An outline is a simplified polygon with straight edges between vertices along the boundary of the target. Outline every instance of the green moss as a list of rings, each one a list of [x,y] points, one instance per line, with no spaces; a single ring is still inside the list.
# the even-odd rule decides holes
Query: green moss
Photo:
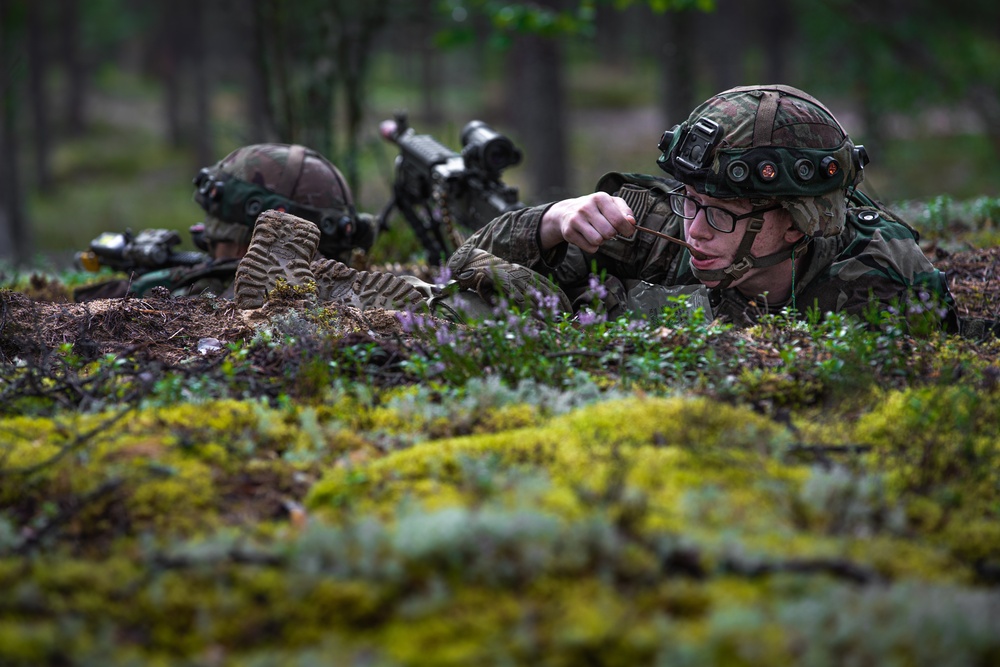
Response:
[[[381,664],[707,664],[791,664],[797,662],[822,621],[846,623],[850,617],[831,607],[842,602],[863,613],[891,603],[846,596],[851,587],[894,590],[908,583],[936,582],[959,601],[934,624],[975,628],[960,587],[979,584],[997,563],[996,480],[976,466],[994,460],[987,434],[995,423],[993,398],[941,388],[884,394],[881,401],[826,442],[868,444],[871,452],[821,463],[788,454],[800,433],[750,410],[699,398],[642,398],[591,405],[554,418],[522,404],[479,400],[466,412],[469,435],[434,440],[435,411],[411,412],[403,391],[380,405],[355,395],[318,407],[227,402],[143,410],[53,459],[75,436],[107,421],[109,414],[52,419],[6,419],[0,425],[11,437],[0,463],[17,491],[2,495],[6,537],[0,547],[0,634],[21,638],[0,649],[0,661],[59,661],[64,652],[109,664],[126,660],[146,664],[207,660],[214,654],[234,663],[370,655]],[[414,427],[418,445],[386,434],[394,418],[426,414]],[[954,447],[953,458],[922,470],[912,456],[931,447]],[[931,409],[952,416],[960,442],[922,415]],[[862,635],[845,629],[857,651],[891,656]],[[933,599],[922,589],[900,598],[929,610]],[[988,655],[996,644],[976,633],[974,656]],[[49,533],[37,542],[22,542],[31,530]],[[920,617],[909,618],[901,633],[919,628]],[[117,481],[103,498],[89,495]],[[830,660],[838,650],[819,641]],[[933,652],[937,639],[919,639]],[[27,543],[27,557],[12,555]]]

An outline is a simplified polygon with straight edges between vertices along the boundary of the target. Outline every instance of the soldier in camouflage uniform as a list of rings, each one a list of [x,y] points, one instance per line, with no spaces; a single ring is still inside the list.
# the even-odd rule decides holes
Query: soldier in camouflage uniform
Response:
[[[670,296],[687,294],[690,304],[704,307],[709,316],[747,326],[763,314],[791,306],[802,316],[811,309],[864,315],[872,302],[885,309],[905,302],[940,318],[949,331],[958,328],[952,300],[944,278],[918,249],[916,231],[857,189],[868,159],[863,146],[855,146],[832,114],[814,97],[786,85],[738,87],[715,95],[695,109],[686,121],[663,134],[658,164],[670,178],[612,172],[601,179],[594,194],[504,214],[470,238],[448,262],[459,284],[490,298],[499,277],[509,289],[511,271],[532,271],[536,284],[551,276],[556,292],[578,308],[590,304],[589,278],[595,273],[606,275],[607,296],[603,303],[612,317],[628,311],[653,314],[667,304]]]
[[[237,305],[258,308],[279,276],[297,284],[314,278],[323,298],[349,298],[355,306],[412,307],[425,294],[436,313],[459,318],[487,314],[498,293],[518,304],[548,296],[568,311],[592,305],[594,275],[605,278],[604,308],[612,318],[625,313],[655,316],[675,296],[686,295],[690,306],[702,307],[708,316],[744,326],[790,305],[801,317],[813,310],[865,315],[870,308],[907,308],[954,332],[958,327],[953,301],[943,277],[918,249],[916,231],[857,189],[868,159],[863,146],[855,146],[835,118],[816,98],[785,85],[739,87],[717,94],[696,108],[685,122],[663,133],[658,164],[670,177],[611,173],[602,178],[595,194],[505,213],[475,234],[448,259],[453,288],[437,293],[425,284],[372,273],[351,272],[333,262],[309,267],[311,252],[259,227],[246,259],[237,278]],[[280,256],[299,254],[295,271],[281,268],[294,265]]]
[[[237,266],[246,253],[259,214],[267,210],[284,211],[315,224],[317,228],[317,250],[325,257],[350,262],[354,250],[366,251],[373,245],[375,229],[373,215],[356,212],[351,190],[337,167],[319,153],[300,145],[268,143],[244,146],[232,152],[213,166],[201,169],[194,180],[194,199],[206,212],[204,223],[191,227],[195,244],[207,253],[210,259],[194,266],[179,266],[146,272],[127,280],[116,280],[80,289],[74,295],[76,301],[121,297],[129,293],[140,297],[157,285],[167,287],[176,295],[194,295],[208,292],[231,299]]]

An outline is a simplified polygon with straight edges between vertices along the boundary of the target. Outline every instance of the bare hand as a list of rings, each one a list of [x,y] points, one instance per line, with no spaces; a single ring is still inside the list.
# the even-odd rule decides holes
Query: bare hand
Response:
[[[619,234],[626,236],[631,236],[636,221],[631,210],[624,200],[603,192],[598,192],[577,198],[564,200],[554,203],[542,217],[540,235],[542,250],[547,250],[564,241],[571,243],[589,253],[595,252],[602,244]]]

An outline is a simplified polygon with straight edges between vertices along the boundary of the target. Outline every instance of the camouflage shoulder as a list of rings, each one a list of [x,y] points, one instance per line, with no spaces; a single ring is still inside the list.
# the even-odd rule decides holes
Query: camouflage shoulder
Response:
[[[897,213],[881,202],[872,198],[860,190],[856,190],[850,195],[848,214],[864,220],[871,221],[878,219],[884,220],[891,224],[898,225],[908,231],[915,240],[919,240],[919,232]]]
[[[628,184],[659,190],[666,193],[683,186],[680,182],[670,178],[638,173],[620,172],[608,172],[600,178],[595,189],[596,191],[605,192],[613,194],[621,189],[623,185]]]

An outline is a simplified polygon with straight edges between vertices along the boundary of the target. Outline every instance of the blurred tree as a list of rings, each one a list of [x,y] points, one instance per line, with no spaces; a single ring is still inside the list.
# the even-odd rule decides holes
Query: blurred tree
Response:
[[[417,18],[415,22],[416,32],[419,36],[419,55],[421,71],[421,99],[422,115],[425,121],[433,125],[440,123],[443,119],[442,102],[442,86],[443,80],[442,61],[435,46],[434,36],[439,26],[434,9],[435,0],[421,0]]]
[[[569,121],[564,87],[564,49],[566,41],[573,38],[593,39],[595,19],[608,17],[608,7],[621,12],[635,5],[645,5],[660,15],[670,11],[669,18],[657,23],[668,31],[660,58],[664,65],[662,96],[667,118],[678,117],[675,108],[682,109],[685,117],[693,102],[694,60],[697,54],[690,37],[692,33],[691,17],[697,12],[712,10],[715,0],[549,0],[530,2],[500,2],[489,0],[450,0],[451,13],[460,6],[463,16],[481,11],[490,17],[494,28],[493,43],[509,50],[505,78],[505,98],[517,138],[526,148],[526,167],[535,198],[548,199],[568,195]],[[617,36],[605,36],[601,41],[607,49],[621,43]]]
[[[696,59],[700,53],[697,48],[696,23],[697,16],[693,7],[681,7],[675,11],[662,13],[658,20],[664,37],[661,47],[661,77],[660,94],[661,114],[665,121],[664,126],[669,127],[685,119],[696,102],[695,83],[697,78],[696,69]]]
[[[211,127],[210,82],[208,78],[209,68],[197,64],[206,62],[206,40],[204,3],[200,0],[184,0],[183,4],[187,10],[189,30],[188,43],[192,61],[196,64],[194,70],[194,144],[197,164],[204,165],[213,162],[214,154]]]
[[[27,19],[25,3],[17,0],[0,0],[0,258],[18,264],[26,261],[32,252],[32,242],[27,218],[25,214],[18,165],[20,153],[18,120],[19,112],[18,106],[20,81],[26,67],[24,59],[24,40]]]
[[[365,84],[375,39],[401,3],[392,0],[361,3],[350,0],[304,0],[294,3],[285,3],[278,0],[255,0],[253,5],[255,24],[254,34],[257,46],[255,71],[266,103],[267,117],[282,141],[306,144],[325,154],[340,165],[352,188],[358,188],[358,165],[359,137],[366,100]],[[334,124],[337,119],[337,89],[343,94],[346,147],[338,152]]]
[[[182,116],[182,90],[183,86],[181,60],[185,51],[186,36],[184,29],[184,17],[179,10],[178,3],[163,3],[158,8],[159,19],[154,28],[152,61],[152,69],[162,83],[167,137],[173,147],[180,147],[185,144]]]
[[[811,59],[810,68],[826,86],[854,93],[865,105],[865,117],[874,125],[889,110],[911,112],[926,106],[964,106],[978,117],[995,152],[1000,156],[1000,4],[986,0],[953,0],[947,3],[925,0],[828,0],[818,3],[808,0],[796,0],[797,14],[810,48],[803,53]],[[877,135],[875,126],[868,129]]]
[[[64,121],[67,134],[72,137],[79,137],[84,131],[87,68],[81,50],[81,17],[79,9],[79,0],[60,0],[59,5],[58,34],[59,51],[62,68],[65,74],[66,95],[63,107],[65,115]]]
[[[35,164],[35,186],[42,192],[50,192],[52,188],[51,161],[51,131],[49,117],[50,103],[46,79],[48,73],[47,30],[48,17],[43,10],[50,5],[40,2],[29,2],[27,12],[27,36],[26,40],[28,68],[28,95],[33,123],[33,153]]]
[[[215,157],[211,123],[212,61],[207,49],[207,40],[220,38],[229,28],[225,21],[213,26],[211,36],[206,34],[207,12],[208,5],[200,0],[176,0],[145,8],[143,13],[151,18],[144,19],[152,38],[147,46],[148,69],[162,84],[165,124],[167,139],[174,148],[193,148],[195,165],[199,167],[214,161]]]
[[[526,13],[520,18],[510,17],[514,29],[508,54],[505,81],[507,113],[511,120],[514,132],[526,148],[528,158],[525,163],[535,198],[544,201],[568,197],[568,121],[565,99],[563,42],[559,38],[562,32],[557,26],[558,13],[568,4],[562,0],[547,0],[538,4],[539,11],[535,16]],[[506,21],[507,17],[499,16],[499,21]]]

